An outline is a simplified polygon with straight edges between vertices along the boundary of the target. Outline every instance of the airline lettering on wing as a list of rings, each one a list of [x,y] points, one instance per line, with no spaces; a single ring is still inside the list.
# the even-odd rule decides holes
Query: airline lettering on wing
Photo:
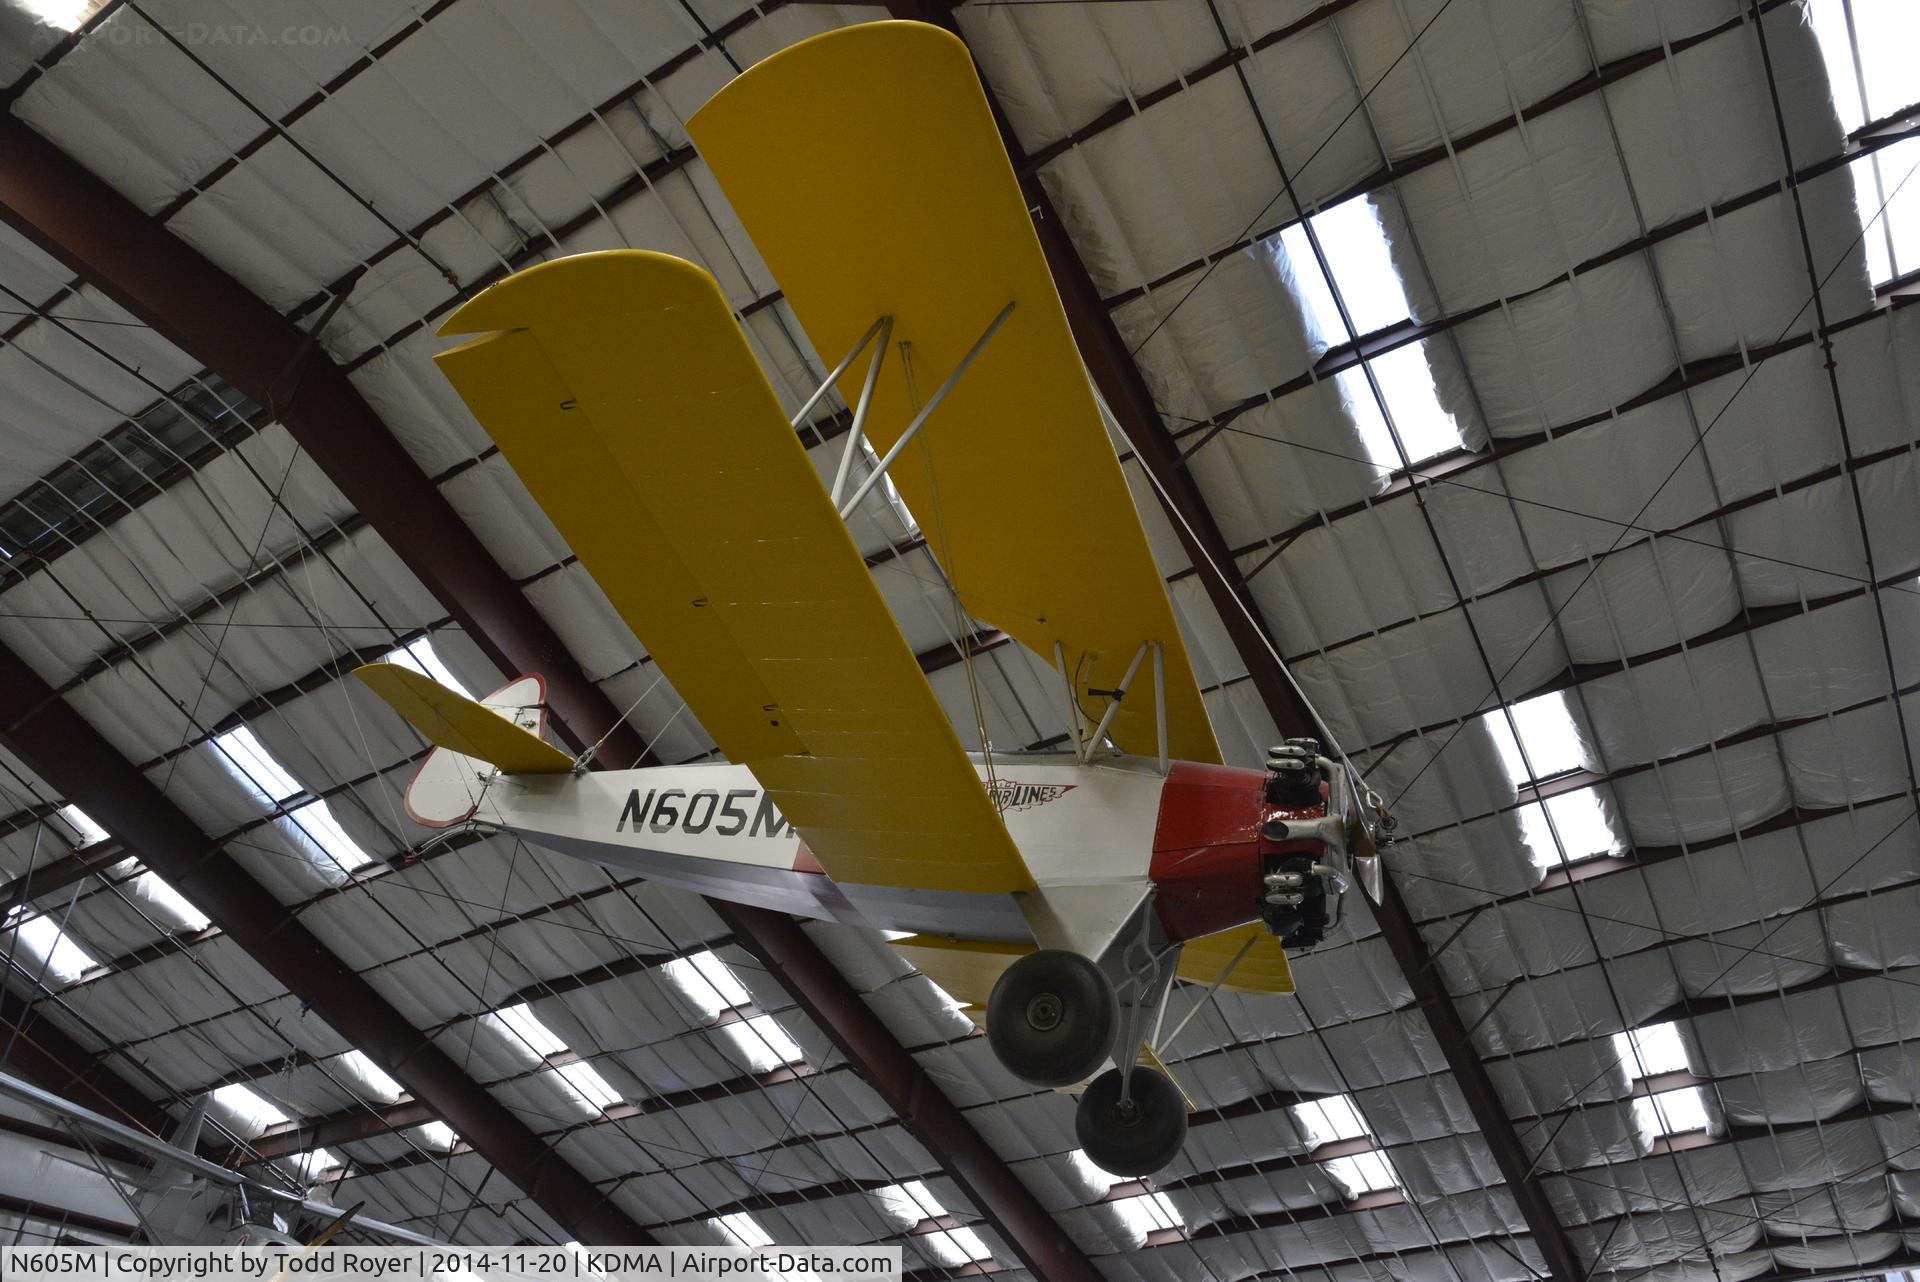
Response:
[[[723,794],[710,788],[689,793],[682,789],[648,790],[644,795],[634,788],[621,809],[615,832],[649,830],[661,834],[675,829],[695,836],[710,831],[722,836],[778,837],[791,835],[792,828],[765,793],[756,789],[731,790]]]

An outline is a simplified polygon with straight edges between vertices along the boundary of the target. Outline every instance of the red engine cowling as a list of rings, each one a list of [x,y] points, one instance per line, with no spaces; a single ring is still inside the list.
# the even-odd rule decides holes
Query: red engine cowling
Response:
[[[1262,825],[1272,819],[1305,825],[1328,814],[1326,787],[1321,784],[1317,804],[1300,807],[1267,802],[1268,774],[1256,770],[1174,762],[1163,790],[1149,873],[1156,886],[1156,913],[1170,940],[1196,939],[1263,917],[1264,875],[1286,855],[1305,855],[1316,861],[1324,855],[1324,844],[1318,837],[1274,842],[1262,836]]]

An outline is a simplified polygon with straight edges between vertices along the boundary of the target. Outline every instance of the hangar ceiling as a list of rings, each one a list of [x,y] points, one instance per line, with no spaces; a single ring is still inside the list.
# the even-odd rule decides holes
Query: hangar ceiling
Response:
[[[7,1069],[155,1129],[212,1091],[221,1156],[451,1240],[903,1241],[913,1272],[1138,1278],[1744,1279],[1876,1275],[1920,1264],[1920,1084],[1909,1047],[1920,953],[1912,693],[1920,686],[1915,322],[1903,307],[1920,255],[1911,22],[1898,0],[1182,0],[895,5],[962,34],[995,100],[1230,760],[1252,765],[1302,717],[1280,662],[1399,817],[1389,905],[1297,961],[1298,1000],[1215,996],[1185,1030],[1172,1067],[1201,1105],[1184,1157],[1153,1184],[1116,1183],[1075,1155],[1069,1101],[1010,1079],[946,997],[865,932],[755,920],[491,837],[428,845],[399,809],[419,741],[340,672],[394,650],[479,692],[532,665],[568,674],[575,741],[619,729],[622,759],[703,760],[713,747],[430,363],[439,318],[513,268],[568,252],[633,245],[693,257],[719,279],[778,391],[796,408],[825,372],[681,126],[739,69],[806,36],[887,10],[764,0],[223,4],[114,0],[48,21],[0,7],[0,312],[0,637],[10,668],[4,724]],[[964,740],[1021,748],[1065,733],[1032,655],[955,614],[909,512],[881,497],[855,518],[856,539]],[[6,1185],[0,1213],[23,1237],[133,1229],[96,1187],[47,1201]],[[45,1121],[19,1109],[0,1142],[49,1163]],[[830,469],[844,406],[832,403],[802,433]]]

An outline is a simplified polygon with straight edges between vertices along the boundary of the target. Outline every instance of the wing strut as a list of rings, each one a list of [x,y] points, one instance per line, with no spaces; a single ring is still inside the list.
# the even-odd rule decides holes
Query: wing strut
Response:
[[[909,442],[915,438],[930,416],[951,391],[988,343],[999,331],[1015,309],[1015,302],[1009,301],[996,316],[924,407],[918,412],[896,441],[839,511],[843,519],[851,514],[867,494],[878,482]],[[872,377],[870,373],[868,390],[863,396],[863,403],[870,399]]]
[[[880,334],[853,417],[847,441],[842,451],[829,499],[838,509],[853,458],[863,445],[866,422],[891,336],[893,324],[892,316],[884,316],[876,324]],[[838,380],[839,371],[835,371],[822,386],[821,393]]]
[[[879,348],[884,353],[891,327],[891,316],[883,316],[875,321],[863,335],[855,346],[828,375],[791,418],[790,427],[798,430],[807,415],[836,383],[874,338],[877,332],[881,334]]]
[[[1175,1043],[1179,1035],[1198,1012],[1207,1003],[1238,967],[1257,941],[1258,935],[1249,933],[1240,947],[1220,973],[1212,979],[1205,991],[1164,1039],[1159,1039],[1157,1023],[1152,1045],[1156,1053],[1163,1053]],[[1165,1009],[1163,1005],[1161,1013],[1164,1018]]]

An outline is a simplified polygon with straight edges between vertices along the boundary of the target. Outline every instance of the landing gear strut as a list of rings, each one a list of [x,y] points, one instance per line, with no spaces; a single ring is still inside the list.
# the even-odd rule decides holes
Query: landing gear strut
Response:
[[[1044,948],[1019,959],[1005,970],[988,999],[986,1026],[989,1043],[1002,1064],[1016,1076],[1035,1085],[1055,1087],[1073,1084],[1091,1075],[1110,1055],[1119,1019],[1118,1000],[1113,986],[1095,963],[1072,951]]]
[[[1138,1178],[1154,1174],[1170,1163],[1179,1152],[1188,1131],[1187,1107],[1177,1087],[1164,1074],[1145,1066],[1133,1066],[1123,1100],[1123,1070],[1113,1068],[1091,1083],[1081,1097],[1076,1114],[1076,1134],[1083,1151],[1094,1164],[1111,1174]]]

